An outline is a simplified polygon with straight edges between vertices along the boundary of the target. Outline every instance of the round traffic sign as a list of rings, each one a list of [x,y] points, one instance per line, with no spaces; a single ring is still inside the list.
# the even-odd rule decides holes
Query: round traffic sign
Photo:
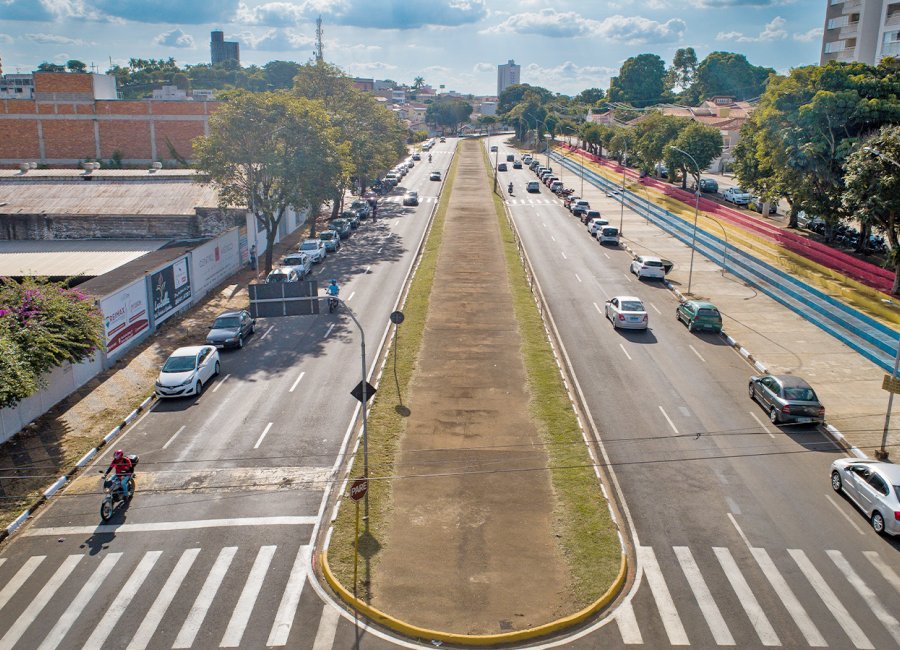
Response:
[[[402,312],[398,310],[391,313],[390,318],[391,322],[397,325],[401,324],[405,318]]]

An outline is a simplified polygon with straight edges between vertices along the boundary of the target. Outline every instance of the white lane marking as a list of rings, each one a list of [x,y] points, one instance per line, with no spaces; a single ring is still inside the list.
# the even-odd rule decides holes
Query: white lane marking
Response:
[[[684,546],[672,546],[690,587],[713,636],[718,645],[731,646],[735,645],[734,639],[701,573],[699,568],[688,547]]]
[[[0,591],[0,609],[3,608],[21,586],[31,575],[46,557],[43,555],[39,556],[33,556],[29,558],[10,581]]]
[[[176,530],[201,529],[219,527],[289,525],[314,525],[317,518],[313,516],[275,516],[273,517],[260,517],[232,518],[163,522],[105,525],[83,526],[51,527],[42,528],[34,527],[24,532],[23,536],[31,537],[38,536],[56,536],[111,533],[135,533],[162,532]]]
[[[186,618],[172,647],[178,649],[191,647],[221,584],[239,547],[232,546],[222,548],[216,560]]]
[[[211,392],[215,392],[229,379],[231,375],[230,374],[226,374],[226,376],[216,383],[216,385],[212,390]]]
[[[786,549],[820,598],[843,629],[856,648],[861,649],[874,650],[874,646],[840,601],[837,596],[803,551],[799,549]]]
[[[701,362],[706,363],[705,360],[701,354],[696,350],[692,344],[689,344],[689,347],[694,353],[701,361]]]
[[[629,360],[632,360],[632,357],[631,357],[622,343],[619,344],[623,352]]]
[[[603,255],[608,259],[612,259],[611,258],[608,253],[604,252],[603,251]]]
[[[367,265],[364,271],[364,273],[368,274],[370,272],[371,266],[372,265]]]
[[[277,547],[273,545],[261,547],[258,553],[227,627],[219,647],[238,647],[240,643],[250,617],[258,595],[262,587],[265,576]]]
[[[548,227],[546,223],[544,222],[542,222],[542,226],[545,228],[547,228]]]
[[[657,313],[661,315],[663,313],[652,303],[648,303]]]
[[[895,572],[880,556],[876,551],[863,551],[863,554],[885,579],[893,586],[896,591],[900,594],[900,578]]]
[[[323,608],[312,650],[332,650],[337,629],[337,625],[340,619],[340,612],[334,607],[326,604]]]
[[[838,511],[857,532],[861,535],[865,535],[864,531],[856,524],[850,516],[845,513],[842,507],[828,494],[825,494],[826,498]]]
[[[603,312],[596,302],[594,302],[593,305],[598,312],[599,313],[603,316]]]
[[[260,340],[264,340],[268,335],[274,328],[274,325],[272,325],[264,332],[260,338]]]
[[[273,423],[269,422],[264,429],[264,430],[259,438],[253,448],[258,449],[265,437],[273,425]]]
[[[305,371],[301,372],[289,390],[289,392],[293,392],[304,376],[305,375]]]
[[[786,581],[777,568],[766,550],[762,548],[751,547],[750,550],[761,570],[772,586],[790,615],[810,646],[817,647],[827,647],[827,643]]]
[[[774,439],[775,437],[771,431],[764,422],[759,419],[755,413],[749,411],[749,413],[758,424],[770,437]]]
[[[200,548],[191,548],[184,551],[178,561],[142,622],[128,646],[126,650],[142,650],[148,646],[162,619],[200,551]]]
[[[675,434],[678,436],[679,432],[675,425],[661,405],[658,405],[658,407]]]
[[[395,226],[397,226],[399,223],[399,219],[395,219],[395,220],[392,225]]]
[[[7,631],[0,641],[0,648],[11,649],[17,642],[38,616],[58,589],[85,556],[81,555],[69,555],[63,563],[46,583],[31,602],[25,608],[23,613]]]
[[[554,243],[555,242],[557,241],[555,237],[556,236],[551,235],[551,239]]]
[[[266,646],[282,646],[286,645],[307,577],[307,567],[310,551],[309,546],[301,546],[297,554],[271,630]],[[329,611],[334,608],[326,606],[324,610]]]
[[[634,281],[630,274],[624,273],[623,274],[623,275],[628,282],[630,283]]]
[[[668,588],[663,577],[652,547],[638,546],[637,551],[638,561],[641,566],[650,586],[651,591],[671,645],[689,645],[689,641]]]
[[[123,554],[119,552],[107,554],[103,559],[61,616],[38,648],[38,650],[51,650],[58,647],[93,596]]]
[[[334,325],[333,323],[329,325],[324,336],[326,338],[329,336],[334,327]]]
[[[627,645],[638,645],[643,644],[642,636],[630,600],[622,605],[616,610],[615,619],[619,628],[623,643]]]
[[[733,525],[741,538],[744,542],[747,547],[751,548],[749,541],[745,534],[736,521],[734,517],[731,513],[726,513],[726,515],[730,520]]]
[[[347,299],[348,303],[354,297],[355,293],[355,290],[353,293],[352,291],[350,295]]]
[[[0,558],[0,568],[6,562],[6,558]]]
[[[736,562],[728,549],[724,547],[713,547],[714,552],[739,601],[743,607],[761,642],[765,646],[780,646],[781,642],[759,603],[742,574]]]
[[[102,650],[105,642],[125,610],[139,590],[147,576],[161,555],[163,551],[150,551],[145,553],[135,570],[130,573],[126,582],[118,594],[108,607],[101,621],[95,628],[82,650]]]
[[[170,445],[177,437],[186,427],[186,425],[182,425],[173,435],[162,447],[162,449],[167,449]]]
[[[561,251],[562,258],[567,260],[568,258],[565,253],[564,251]]]
[[[725,501],[729,504],[729,508],[733,514],[737,515],[741,515],[742,513],[741,509],[739,505],[733,498],[729,496],[725,496]]]
[[[883,606],[873,590],[865,583],[851,566],[840,551],[834,550],[826,550],[827,554],[866,603],[873,613],[889,632],[896,643],[900,646],[900,622]]]
[[[576,273],[575,272],[575,276],[578,282],[581,283],[582,281],[581,277]]]
[[[381,247],[377,250],[377,254],[380,254],[382,250],[383,247]]]

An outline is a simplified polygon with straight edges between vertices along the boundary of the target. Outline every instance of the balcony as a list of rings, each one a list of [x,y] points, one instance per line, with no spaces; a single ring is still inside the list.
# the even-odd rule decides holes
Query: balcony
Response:
[[[857,37],[859,29],[859,22],[854,22],[846,25],[845,27],[841,28],[838,34],[838,38],[842,40],[852,39]]]

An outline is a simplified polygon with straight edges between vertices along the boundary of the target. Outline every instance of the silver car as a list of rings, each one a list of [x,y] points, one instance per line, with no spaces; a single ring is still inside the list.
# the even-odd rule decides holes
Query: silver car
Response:
[[[298,248],[298,251],[309,255],[313,263],[318,263],[325,260],[327,253],[326,248],[324,243],[318,239],[305,239]]]
[[[170,356],[161,369],[155,384],[155,391],[158,398],[179,397],[193,395],[199,396],[207,384],[220,373],[219,355],[215,346],[210,345],[179,347]]]
[[[770,420],[773,424],[790,423],[804,424],[811,423],[823,423],[825,419],[825,410],[811,386],[802,378],[791,375],[765,375],[750,377],[748,389],[750,398],[758,402],[767,411]]]
[[[629,296],[616,296],[607,301],[605,307],[605,316],[612,322],[614,329],[639,329],[644,330],[648,329],[649,323],[647,311],[639,297]]]
[[[844,458],[833,461],[831,468],[831,481],[833,489],[837,492],[843,491],[869,519],[874,530],[879,533],[883,532],[893,536],[900,535],[900,465],[878,461]]]

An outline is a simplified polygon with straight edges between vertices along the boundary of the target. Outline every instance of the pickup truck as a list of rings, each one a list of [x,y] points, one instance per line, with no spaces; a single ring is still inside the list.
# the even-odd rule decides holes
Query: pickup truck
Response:
[[[725,201],[730,202],[736,205],[746,205],[750,202],[751,195],[747,192],[740,188],[734,187],[730,187],[724,192],[723,197]]]

